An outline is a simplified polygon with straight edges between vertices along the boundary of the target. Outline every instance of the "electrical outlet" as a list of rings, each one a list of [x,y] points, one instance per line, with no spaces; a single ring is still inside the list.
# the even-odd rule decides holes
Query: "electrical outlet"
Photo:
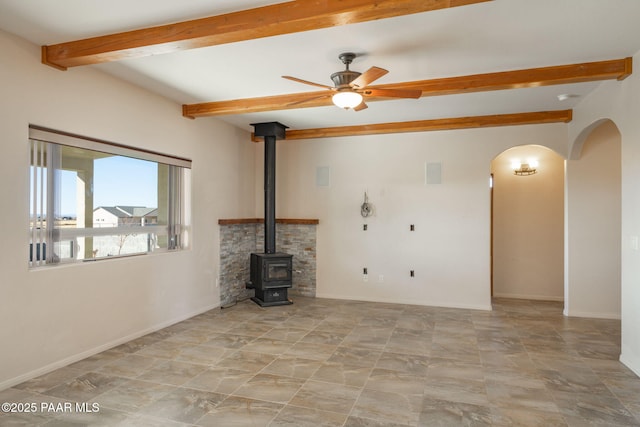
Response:
[[[363,282],[368,282],[368,274],[363,274]]]
[[[378,278],[378,282],[384,282],[384,275],[380,274],[379,274]]]
[[[415,273],[414,270],[410,270],[410,277],[415,277]]]

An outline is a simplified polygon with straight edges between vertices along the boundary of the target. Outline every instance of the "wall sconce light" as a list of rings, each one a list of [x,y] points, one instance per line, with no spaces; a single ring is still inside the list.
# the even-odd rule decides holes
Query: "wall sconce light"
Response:
[[[533,159],[529,159],[526,163],[518,160],[514,160],[511,164],[512,169],[514,170],[514,174],[520,176],[526,176],[535,174],[537,171],[538,161]]]

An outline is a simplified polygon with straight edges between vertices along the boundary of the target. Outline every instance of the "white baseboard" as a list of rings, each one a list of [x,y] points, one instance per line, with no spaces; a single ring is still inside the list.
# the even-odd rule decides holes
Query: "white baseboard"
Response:
[[[215,305],[206,306],[189,313],[153,326],[144,330],[140,331],[112,341],[91,349],[62,359],[42,367],[9,379],[0,383],[0,391],[26,381],[48,373],[112,348],[143,336],[157,331],[208,311],[219,307],[219,303]]]
[[[389,299],[381,299],[371,298],[360,296],[338,295],[316,292],[316,298],[336,299],[341,300],[359,301],[370,302],[387,303],[398,304],[415,305],[433,307],[468,309],[476,310],[491,311],[492,309],[491,305],[470,305],[446,303],[436,301],[420,302],[413,299],[403,299],[399,298]]]
[[[500,298],[523,299],[531,300],[548,301],[553,301],[560,302],[564,301],[564,296],[556,296],[536,295],[526,294],[494,293],[493,297]]]
[[[568,317],[591,318],[603,319],[616,320],[621,320],[621,313],[613,313],[591,312],[578,312],[569,310],[568,312],[566,311],[562,313]]]

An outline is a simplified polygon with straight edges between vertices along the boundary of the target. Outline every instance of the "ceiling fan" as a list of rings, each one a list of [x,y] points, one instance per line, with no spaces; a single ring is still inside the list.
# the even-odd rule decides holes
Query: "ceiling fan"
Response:
[[[292,76],[282,76],[283,78],[305,84],[327,89],[333,92],[323,96],[332,96],[333,103],[337,106],[346,109],[351,109],[358,111],[368,108],[364,101],[364,97],[370,97],[411,98],[415,99],[420,98],[422,94],[422,90],[388,89],[384,89],[366,88],[369,84],[388,73],[387,70],[373,66],[363,73],[350,70],[349,66],[356,57],[355,53],[347,52],[339,55],[339,59],[342,61],[346,68],[345,70],[336,72],[331,75],[331,79],[334,83],[334,87],[300,79]]]

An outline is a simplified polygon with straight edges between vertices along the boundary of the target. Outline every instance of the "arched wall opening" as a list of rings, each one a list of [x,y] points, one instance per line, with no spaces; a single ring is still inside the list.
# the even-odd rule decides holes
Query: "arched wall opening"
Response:
[[[611,125],[616,126],[610,119],[602,118],[597,120],[596,120],[582,130],[578,135],[571,145],[569,152],[569,160],[580,160],[584,145],[589,137],[591,136],[594,130],[602,125],[609,123]]]
[[[566,188],[565,315],[572,316],[620,319],[621,314],[621,135],[615,123],[606,118],[594,122],[583,130],[574,143],[567,163]]]
[[[552,150],[538,145],[525,145],[511,148],[496,156],[490,164],[493,177],[492,204],[492,296],[497,297],[562,301],[564,292],[564,158]],[[531,159],[539,162],[535,174],[522,176],[514,175],[513,162],[526,162]]]

